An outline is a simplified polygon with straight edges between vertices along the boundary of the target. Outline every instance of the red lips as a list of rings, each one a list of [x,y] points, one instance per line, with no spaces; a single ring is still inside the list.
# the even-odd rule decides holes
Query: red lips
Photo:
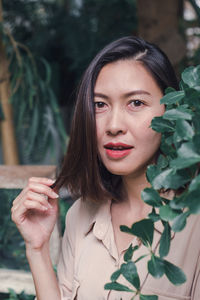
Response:
[[[126,156],[130,153],[133,148],[133,146],[127,144],[121,143],[108,143],[104,145],[105,150],[106,148],[106,153],[108,157],[117,159],[122,158]]]

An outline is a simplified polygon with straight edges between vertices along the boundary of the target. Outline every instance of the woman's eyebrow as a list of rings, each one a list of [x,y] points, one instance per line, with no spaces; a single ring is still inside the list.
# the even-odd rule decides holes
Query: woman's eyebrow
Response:
[[[131,91],[124,94],[124,97],[128,97],[136,95],[140,95],[144,94],[147,95],[151,95],[148,91],[142,90],[133,90],[135,91]]]
[[[94,97],[99,97],[104,99],[108,99],[109,97],[101,93],[94,93]]]
[[[136,90],[128,92],[124,94],[123,93],[123,97],[127,98],[131,96],[138,95],[143,95],[141,94],[147,95],[151,95],[148,91],[142,90]],[[104,99],[108,99],[109,97],[104,94],[100,93],[94,93],[94,97],[99,97]]]

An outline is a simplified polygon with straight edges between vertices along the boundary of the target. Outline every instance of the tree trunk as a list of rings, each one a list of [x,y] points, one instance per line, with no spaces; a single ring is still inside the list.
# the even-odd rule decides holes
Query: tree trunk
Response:
[[[4,163],[7,165],[14,165],[19,164],[18,154],[16,140],[14,132],[13,120],[12,107],[9,101],[10,95],[9,69],[9,64],[7,60],[4,46],[1,37],[0,39],[0,98],[2,109],[4,116],[4,120],[0,121],[1,129],[1,139]],[[0,22],[4,21],[3,20],[2,13],[2,3],[0,0]]]
[[[178,64],[184,57],[186,53],[186,47],[185,42],[183,38],[179,32],[179,19],[183,11],[183,0],[166,0],[168,1],[160,0],[137,0],[137,4],[139,24],[138,32],[139,36],[149,41],[158,45],[168,56],[173,65],[176,67]]]

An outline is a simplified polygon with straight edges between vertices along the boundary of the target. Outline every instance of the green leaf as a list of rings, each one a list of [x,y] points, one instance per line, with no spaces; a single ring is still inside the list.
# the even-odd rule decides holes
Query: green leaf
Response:
[[[184,70],[181,76],[182,79],[184,83],[188,85],[190,87],[194,87],[199,86],[200,70],[200,65],[196,67],[192,66],[189,67]]]
[[[131,260],[134,252],[140,247],[137,245],[133,247],[132,244],[131,244],[127,250],[124,255],[124,261],[127,262]]]
[[[160,173],[160,170],[158,169],[156,165],[150,165],[147,167],[146,176],[148,181],[152,184],[153,179]]]
[[[177,170],[184,169],[194,165],[195,164],[200,162],[200,156],[198,157],[193,157],[195,158],[189,157],[191,158],[179,158],[175,159],[170,162],[170,166]]]
[[[148,214],[148,217],[154,222],[158,221],[159,219],[160,221],[160,217],[159,214],[156,213],[155,208],[153,208],[151,213]]]
[[[134,261],[135,264],[142,259],[148,256],[150,254],[147,254],[143,255],[138,258]]]
[[[177,120],[176,125],[176,131],[177,135],[180,139],[181,140],[191,140],[191,139],[194,135],[194,130],[192,126],[185,120]]]
[[[187,195],[187,191],[185,191],[185,192],[180,195],[181,196],[175,197],[169,202],[169,206],[173,209],[180,209],[184,208],[186,204],[185,203],[185,199]]]
[[[154,188],[154,189],[158,190],[162,188],[168,189],[169,188],[174,189],[178,189],[190,180],[190,176],[185,172],[177,172],[173,169],[167,169],[159,174],[153,179],[152,184]],[[172,164],[171,162],[170,165]]]
[[[141,196],[143,200],[143,201],[149,205],[156,207],[160,207],[162,204],[161,198],[158,192],[152,188],[146,188],[141,192]]]
[[[166,94],[173,92],[175,92],[177,90],[171,87],[167,87],[164,92]]]
[[[171,160],[169,159],[174,159],[176,156],[176,150],[173,146],[173,141],[167,142],[169,141],[167,137],[163,134],[161,139],[161,143],[160,148],[163,154],[168,157],[169,162]],[[172,138],[173,140],[173,135]]]
[[[160,242],[159,253],[160,257],[163,257],[168,255],[170,247],[171,235],[171,229],[169,223],[165,223],[164,230],[162,233],[161,239]]]
[[[200,121],[199,123],[200,117],[200,112],[195,112],[195,116],[194,114],[193,118],[192,122],[193,121],[194,128],[197,133],[200,133]]]
[[[116,271],[111,275],[111,281],[113,282],[114,280],[114,282],[118,279],[121,274],[121,270],[120,269]]]
[[[180,211],[174,210],[169,206],[167,205],[160,207],[159,212],[161,219],[165,221],[169,221],[173,220],[176,216],[180,214]]]
[[[177,170],[179,169],[183,169],[191,166],[199,162],[200,162],[200,156],[197,152],[195,146],[193,142],[184,142],[177,151],[178,157],[170,162],[170,166]]]
[[[132,231],[132,229],[125,225],[121,225],[120,228],[121,231],[129,234],[134,235]]]
[[[154,230],[154,224],[152,220],[148,219],[144,219],[140,221],[133,224],[131,228],[127,227],[128,226],[122,225],[120,226],[120,230],[123,232],[129,233],[136,236],[140,238],[143,244],[147,246],[148,245],[152,245]]]
[[[174,132],[174,125],[171,121],[163,119],[162,115],[161,117],[154,117],[152,120],[151,125],[150,127],[154,130],[161,133],[170,132]]]
[[[154,224],[152,220],[148,219],[144,219],[140,221],[133,224],[131,229],[134,235],[135,235],[140,238],[143,244],[148,245],[146,244],[152,245],[154,232]]]
[[[192,119],[193,113],[192,111],[184,107],[180,107],[182,106],[179,107],[175,109],[172,109],[168,110],[164,113],[163,118],[167,120],[177,120],[181,119],[190,120]]]
[[[136,289],[139,289],[140,287],[140,280],[137,271],[137,269],[134,262],[132,261],[130,261],[127,263],[122,264],[120,270],[121,270],[121,274],[125,277],[127,281],[131,283]]]
[[[157,167],[161,170],[166,168],[168,166],[169,162],[169,160],[163,155],[159,155],[158,159],[157,160],[157,164],[156,162]]]
[[[140,300],[158,300],[158,296],[154,295],[146,295],[140,294]]]
[[[189,189],[188,189],[190,192],[200,188],[200,174],[192,180],[189,186]]]
[[[184,91],[175,91],[171,92],[166,95],[161,99],[160,103],[163,104],[172,104],[180,102],[181,99],[182,101],[183,97],[184,99],[185,93]]]
[[[188,207],[189,207],[190,213],[195,214],[196,214],[200,213],[200,189],[199,189],[188,193],[185,200]]]
[[[104,289],[106,290],[110,290],[123,291],[130,292],[134,292],[133,290],[126,286],[122,284],[116,282],[113,282],[105,284]]]
[[[187,143],[183,143],[180,148],[177,152],[179,157],[185,158],[189,159],[187,158],[200,158],[200,156],[197,152],[195,148],[195,146],[193,142],[185,142]]]
[[[174,220],[172,226],[172,230],[175,232],[179,232],[183,230],[186,224],[187,218],[190,214],[188,211],[185,212],[177,216]]]
[[[189,88],[185,90],[185,97],[184,102],[188,104],[189,104],[190,107],[194,110],[199,109],[200,107],[200,95],[199,91],[198,91],[195,89]]]
[[[148,261],[148,270],[151,275],[156,278],[158,278],[162,277],[165,271],[165,267],[163,259],[160,258],[154,255],[152,255],[151,260]]]
[[[196,134],[193,138],[192,140],[194,147],[194,151],[195,149],[196,153],[200,154],[200,134]]]
[[[164,260],[165,272],[166,275],[170,282],[171,282],[175,285],[179,285],[184,283],[186,281],[186,277],[182,270],[178,267],[168,261]]]

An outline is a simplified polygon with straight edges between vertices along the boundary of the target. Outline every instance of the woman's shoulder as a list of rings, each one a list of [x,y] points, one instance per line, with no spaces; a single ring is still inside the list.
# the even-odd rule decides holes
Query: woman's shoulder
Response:
[[[75,200],[72,205],[69,209],[67,213],[69,215],[72,217],[87,215],[88,216],[95,213],[99,208],[100,206],[99,204],[87,201],[85,201],[81,198]]]
[[[98,211],[101,206],[99,204],[87,201],[83,201],[82,197],[81,199],[80,197],[79,199],[75,201],[69,209],[66,216],[66,226],[68,222],[69,225],[70,223],[70,227],[82,228],[81,229],[81,231],[87,230],[87,229],[93,221]]]

